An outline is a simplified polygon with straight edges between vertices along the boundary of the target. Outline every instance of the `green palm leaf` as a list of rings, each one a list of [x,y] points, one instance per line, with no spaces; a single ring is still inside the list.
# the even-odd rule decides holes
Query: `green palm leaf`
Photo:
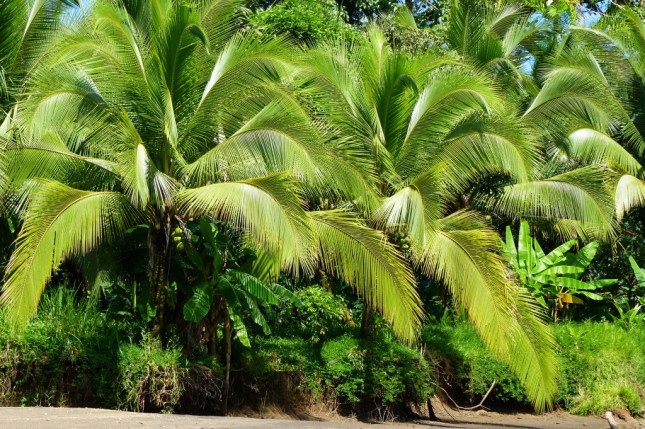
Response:
[[[425,274],[442,281],[452,293],[455,299],[467,312],[486,344],[494,354],[509,362],[510,367],[516,373],[527,390],[527,394],[538,410],[548,407],[556,389],[555,376],[556,359],[553,351],[554,341],[553,336],[543,318],[543,314],[533,299],[509,280],[509,274],[502,257],[499,236],[487,227],[479,215],[471,212],[458,212],[440,221],[438,229],[425,241],[429,244],[416,258],[416,263]]]
[[[7,266],[6,280],[0,301],[9,310],[8,315],[15,322],[23,326],[35,312],[41,295],[48,280],[59,265],[69,257],[85,254],[103,244],[115,239],[134,223],[138,214],[122,194],[111,192],[88,192],[71,188],[56,182],[40,181],[33,185],[39,188],[31,193],[25,217],[25,221],[17,240],[17,246]]]
[[[579,234],[584,236],[588,235],[607,239],[615,234],[616,223],[611,196],[611,192],[606,185],[607,172],[597,168],[587,167],[577,169],[563,174],[539,181],[526,182],[508,186],[503,189],[503,193],[499,197],[493,196],[480,196],[476,204],[514,219],[525,218],[559,219],[573,221],[567,225],[578,230]]]
[[[319,245],[320,261],[325,270],[341,279],[351,286],[366,300],[367,304],[377,309],[391,325],[396,335],[403,340],[410,343],[416,340],[422,316],[421,303],[415,288],[414,278],[409,268],[401,256],[381,232],[366,227],[357,218],[346,212],[339,211],[308,212]]]
[[[196,217],[207,215],[228,222],[247,234],[252,243],[280,255],[281,266],[291,270],[296,274],[300,268],[308,273],[313,272],[313,239],[308,219],[300,204],[300,200],[294,192],[294,183],[285,173],[236,182],[223,182],[192,189],[185,189],[177,192],[176,201],[180,210],[190,216]]]

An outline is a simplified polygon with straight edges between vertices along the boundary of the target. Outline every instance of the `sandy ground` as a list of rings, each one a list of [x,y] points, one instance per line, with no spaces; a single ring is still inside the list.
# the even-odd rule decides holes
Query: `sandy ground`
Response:
[[[370,424],[348,419],[328,421],[316,421],[257,419],[238,417],[213,417],[178,415],[144,414],[107,410],[75,408],[7,408],[0,408],[0,428],[22,429],[87,428],[93,429],[124,428],[154,428],[167,429],[190,428],[208,429],[215,428],[240,429],[244,428],[271,429],[320,429],[324,428],[339,429],[361,428],[370,429],[395,429],[412,428],[423,429],[446,428],[481,429],[518,428],[551,429],[555,428],[572,429],[608,429],[609,425],[604,419],[592,417],[578,417],[563,413],[552,413],[538,416],[527,414],[511,414],[460,412],[449,410],[437,410],[442,422],[421,421],[412,423],[384,423]]]

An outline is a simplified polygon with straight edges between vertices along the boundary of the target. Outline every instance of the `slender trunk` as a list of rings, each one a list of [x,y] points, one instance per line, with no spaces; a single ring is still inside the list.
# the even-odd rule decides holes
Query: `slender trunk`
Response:
[[[231,345],[232,329],[230,316],[227,311],[225,316],[224,333],[224,337],[226,344],[226,361],[224,393],[223,412],[224,416],[228,414],[228,403],[230,384],[231,353]]]
[[[364,302],[364,306],[363,311],[361,325],[361,339],[370,343],[373,339],[374,321],[374,311],[367,302]]]
[[[362,396],[361,404],[359,410],[359,419],[369,422],[372,406],[371,394],[370,390],[373,373],[373,361],[372,357],[373,353],[373,343],[374,325],[375,321],[374,316],[374,311],[368,302],[364,301],[364,305],[361,323],[361,338],[366,344],[364,367],[365,369],[365,377],[366,381],[365,386],[365,391]]]
[[[218,333],[219,325],[222,319],[222,314],[223,300],[221,297],[217,296],[216,297],[210,311],[210,315],[211,329],[209,337],[207,340],[208,342],[208,352],[210,356],[217,356],[218,352]]]
[[[169,280],[169,271],[171,251],[171,224],[169,215],[160,213],[159,220],[157,224],[151,226],[148,237],[149,257],[149,277],[151,298],[155,306],[156,312],[151,331],[153,336],[161,339],[165,345],[165,336],[167,324],[167,304]]]

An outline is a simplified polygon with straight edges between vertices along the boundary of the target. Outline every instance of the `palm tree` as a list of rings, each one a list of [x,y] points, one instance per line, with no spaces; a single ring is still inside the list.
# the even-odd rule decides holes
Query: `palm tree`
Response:
[[[615,205],[619,219],[632,208],[645,205],[645,170],[642,165],[645,160],[645,140],[642,136],[645,131],[644,108],[645,96],[645,25],[639,12],[628,7],[618,6],[613,13],[600,20],[594,28],[580,26],[572,28],[572,37],[578,43],[563,57],[554,62],[550,74],[562,79],[575,73],[578,79],[584,79],[593,90],[597,107],[594,111],[585,104],[585,109],[594,112],[598,119],[589,122],[586,128],[568,136],[566,149],[572,158],[584,164],[602,164],[611,171],[615,193]],[[584,60],[573,66],[573,62],[581,56]]]
[[[296,275],[311,275],[318,265],[356,288],[372,307],[381,311],[399,337],[413,342],[422,315],[413,276],[399,252],[384,239],[383,233],[369,228],[354,214],[346,210],[305,212],[304,199],[339,196],[368,206],[376,198],[347,158],[335,157],[331,148],[323,145],[328,131],[311,119],[291,92],[293,69],[287,60],[295,48],[283,40],[240,36],[236,31],[237,1],[123,0],[96,0],[83,16],[67,23],[50,36],[48,54],[33,65],[15,110],[14,137],[6,143],[4,173],[20,192],[16,208],[25,219],[8,267],[1,302],[15,321],[23,324],[34,314],[46,282],[64,259],[81,256],[119,238],[131,225],[148,225],[149,284],[157,311],[152,332],[160,335],[168,322],[169,266],[173,231],[188,220],[206,215],[227,222],[243,233],[247,244],[261,254],[255,270],[275,275],[280,268]]]
[[[337,153],[347,153],[362,159],[363,174],[383,200],[377,207],[360,207],[373,225],[390,233],[404,231],[411,243],[407,256],[421,274],[440,281],[449,289],[457,303],[465,309],[491,351],[508,361],[527,389],[528,395],[539,410],[549,405],[555,391],[555,362],[553,337],[533,299],[515,283],[501,255],[501,239],[486,219],[485,212],[501,212],[510,216],[531,217],[558,224],[562,231],[606,235],[613,215],[601,177],[586,170],[561,174],[542,181],[545,159],[531,133],[535,127],[507,102],[489,72],[449,55],[445,57],[431,52],[412,58],[390,47],[378,27],[370,26],[365,43],[325,45],[307,53],[301,78],[303,99],[313,100],[314,114],[324,119],[333,135],[330,141]],[[491,187],[481,187],[482,182],[491,183]]]
[[[591,123],[605,130],[618,119],[625,120],[614,103],[606,104],[602,83],[591,82],[589,74],[581,73],[587,65],[592,68],[593,61],[580,55],[572,55],[570,32],[563,31],[558,20],[551,20],[519,5],[495,5],[474,1],[452,1],[449,17],[444,30],[446,45],[472,66],[489,74],[512,104],[511,113],[529,136],[537,165],[524,179],[500,188],[495,192],[476,195],[471,202],[474,207],[508,219],[527,219],[546,232],[554,232],[565,238],[594,238],[606,240],[614,236],[617,227],[611,200],[615,191],[606,185],[612,175],[598,163],[580,163],[570,157],[569,136],[582,136]],[[470,19],[475,13],[484,18],[479,20]]]
[[[545,163],[539,176],[543,180],[536,186],[521,184],[507,187],[495,203],[483,205],[501,214],[528,217],[536,215],[523,202],[536,198],[548,204],[555,213],[574,210],[563,207],[556,192],[542,192],[538,188],[561,187],[561,177],[569,177],[565,185],[577,187],[581,198],[587,200],[576,211],[557,217],[586,219],[587,227],[560,220],[550,226],[556,228],[563,236],[607,239],[614,236],[618,221],[630,209],[645,203],[645,177],[641,163],[645,148],[639,111],[643,104],[643,66],[638,64],[641,55],[634,54],[643,43],[644,27],[639,17],[629,9],[625,9],[615,18],[605,18],[598,25],[607,31],[577,25],[556,34],[547,21],[534,20],[526,32],[541,27],[536,40],[526,39],[513,50],[527,54],[533,63],[532,72],[533,84],[522,86],[530,89],[520,103],[524,125],[532,130]],[[512,7],[500,10],[490,22],[498,22],[503,16],[509,29],[497,43],[502,44],[515,38],[513,29],[527,18],[520,12],[512,19]],[[525,57],[521,56],[509,63],[515,67],[515,74],[522,74],[520,68]],[[513,199],[514,203],[505,209],[499,200]],[[496,43],[472,43],[486,47]],[[601,228],[588,228],[590,221]],[[489,60],[488,64],[496,64],[498,60]],[[588,209],[596,205],[595,213]],[[487,39],[479,35],[476,40]]]
[[[55,0],[37,1],[15,0],[7,0],[0,3],[0,40],[0,148],[11,137],[12,119],[15,114],[15,105],[16,99],[21,90],[27,71],[48,48],[48,36],[54,33],[61,22],[62,17],[73,18],[78,11],[78,6],[75,1],[64,2]],[[11,246],[15,236],[18,218],[8,210],[7,200],[11,198],[12,193],[7,188],[7,179],[3,174],[0,178],[0,246],[3,250],[1,261],[3,271],[7,261]],[[0,153],[0,162],[4,161],[3,153]]]
[[[71,17],[75,14],[78,4],[74,1],[57,1],[53,0],[39,1],[29,1],[7,0],[0,3],[0,19],[3,24],[0,30],[0,123],[5,123],[3,130],[8,127],[9,113],[12,109],[26,73],[31,66],[47,49],[47,39],[61,24],[61,16],[67,14]]]

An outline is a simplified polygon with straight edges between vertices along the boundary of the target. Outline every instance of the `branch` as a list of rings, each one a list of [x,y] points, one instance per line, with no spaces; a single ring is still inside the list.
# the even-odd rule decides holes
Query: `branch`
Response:
[[[488,409],[487,407],[483,406],[484,401],[485,401],[493,389],[496,383],[496,380],[494,379],[491,385],[479,404],[476,405],[471,407],[462,407],[457,404],[448,394],[446,390],[442,387],[441,389],[446,395],[458,410],[474,410],[478,408]]]

